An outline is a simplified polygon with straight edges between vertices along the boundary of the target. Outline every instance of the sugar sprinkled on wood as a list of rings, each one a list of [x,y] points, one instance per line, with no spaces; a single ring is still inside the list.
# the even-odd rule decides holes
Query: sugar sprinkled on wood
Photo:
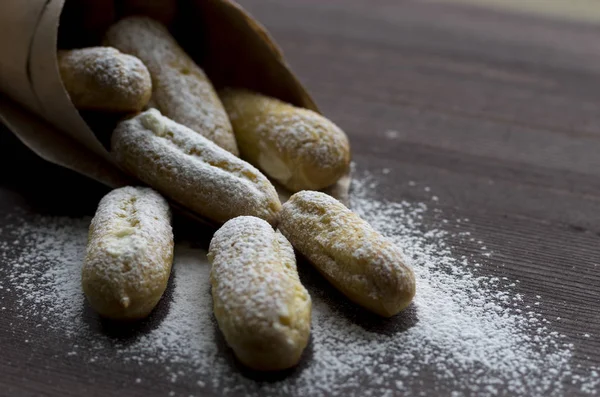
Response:
[[[256,382],[244,376],[229,362],[213,318],[209,282],[210,267],[204,250],[178,244],[174,266],[174,287],[168,312],[157,327],[128,344],[122,344],[91,329],[82,319],[84,300],[80,287],[80,268],[85,249],[89,219],[38,217],[9,222],[19,227],[4,227],[0,253],[4,266],[0,271],[4,290],[0,290],[0,302],[10,295],[17,299],[1,306],[39,323],[77,345],[70,350],[92,362],[111,361],[103,354],[108,347],[122,362],[162,366],[166,382],[173,382],[177,387],[194,389],[202,385],[203,392],[213,390],[221,394],[267,395],[271,394],[344,395],[360,387],[364,396],[414,394],[423,378],[431,382],[426,390],[442,390],[457,396],[468,394],[493,395],[502,392],[521,395],[561,395],[565,384],[575,384],[582,393],[598,393],[600,381],[597,368],[577,368],[572,363],[576,348],[569,338],[553,329],[553,320],[545,319],[533,304],[529,309],[527,302],[542,298],[515,293],[516,280],[487,276],[474,264],[486,260],[479,254],[463,258],[454,255],[447,241],[454,237],[446,226],[457,222],[450,220],[435,230],[428,219],[433,212],[423,203],[382,201],[370,197],[373,179],[364,177],[354,182],[351,207],[400,247],[417,276],[417,294],[412,307],[387,323],[368,323],[352,317],[351,305],[331,296],[332,290],[323,288],[324,282],[308,279],[306,285],[313,299],[313,320],[311,352],[300,365],[301,369],[285,379],[274,383]],[[43,343],[23,333],[30,343]],[[16,250],[13,240],[21,240]],[[468,234],[455,232],[465,239]]]

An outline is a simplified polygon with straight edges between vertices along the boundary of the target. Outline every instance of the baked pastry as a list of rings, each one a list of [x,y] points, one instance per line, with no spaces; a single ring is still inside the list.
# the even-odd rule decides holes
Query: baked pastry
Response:
[[[233,155],[192,130],[165,117],[157,109],[150,109],[128,120],[120,122],[112,135],[111,144],[111,151],[118,165],[126,171],[175,201],[196,213],[217,223],[222,223],[239,215],[252,215],[263,219],[274,225],[281,205],[274,187],[264,175],[250,164]]]
[[[112,112],[137,112],[144,108],[150,99],[152,91],[152,83],[148,70],[140,60],[133,56],[121,53],[117,49],[109,47],[92,47],[88,48],[69,50],[62,50],[58,52],[58,65],[64,86],[75,107],[80,110],[90,110]]]
[[[264,172],[283,186],[293,192],[306,189],[311,190],[318,190],[332,185],[348,171],[350,163],[350,146],[345,133],[333,123],[321,115],[311,110],[296,107],[271,97],[240,89],[227,89],[219,93],[234,130],[241,156]]]
[[[119,21],[109,29],[105,37],[105,43],[122,51],[140,58],[150,71],[153,83],[152,106],[171,119],[188,127],[234,154],[238,156],[238,150],[230,122],[219,98],[208,78],[203,71],[185,52],[162,24],[147,17],[129,17]]]
[[[147,316],[158,303],[166,288],[172,266],[173,254],[173,235],[170,222],[170,212],[168,204],[165,199],[152,189],[140,187],[124,187],[112,191],[101,200],[90,226],[88,243],[82,271],[82,283],[83,291],[91,307],[104,317],[121,320],[139,319]]]
[[[354,302],[382,316],[388,317],[396,314],[408,306],[415,294],[415,280],[413,271],[404,262],[401,252],[393,243],[374,230],[369,224],[338,201],[324,193],[312,191],[302,191],[293,195],[283,206],[280,216],[278,228],[285,235],[295,248],[311,262],[327,280]]]
[[[239,360],[248,367],[258,370],[282,370],[296,365],[309,340],[311,317],[311,300],[307,291],[302,285],[298,276],[293,248],[282,234],[274,231],[268,223],[255,217],[242,216],[228,221],[215,234],[211,242],[208,255],[211,265],[211,283],[215,317],[226,340]]]

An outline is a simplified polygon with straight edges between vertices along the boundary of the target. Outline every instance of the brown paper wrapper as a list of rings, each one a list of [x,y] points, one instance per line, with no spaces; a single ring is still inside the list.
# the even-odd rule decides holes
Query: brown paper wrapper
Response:
[[[0,119],[26,146],[46,160],[78,172],[111,187],[117,187],[137,182],[117,168],[103,143],[107,143],[101,127],[95,125],[94,132],[71,102],[63,86],[57,63],[57,48],[61,24],[61,42],[76,39],[70,46],[99,45],[102,31],[118,17],[119,7],[112,7],[115,3],[105,0],[71,0],[65,5],[65,0],[3,0],[0,24],[5,32],[0,38],[0,83]],[[264,27],[232,0],[189,0],[178,2],[179,12],[169,27],[182,46],[205,71],[217,89],[227,86],[244,87],[314,111],[319,111],[315,103],[287,65],[281,52]],[[347,200],[350,178],[349,174],[327,191],[342,201]],[[86,7],[93,8],[91,27],[85,32],[77,32],[85,22],[78,12]],[[280,191],[284,201],[290,195]],[[89,121],[95,117],[85,117]]]

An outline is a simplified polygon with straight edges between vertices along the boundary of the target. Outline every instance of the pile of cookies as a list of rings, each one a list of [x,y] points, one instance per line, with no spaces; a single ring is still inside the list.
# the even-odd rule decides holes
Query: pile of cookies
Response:
[[[90,227],[88,248],[82,271],[82,287],[90,305],[102,316],[122,320],[140,319],[150,314],[165,291],[173,260],[173,236],[169,202],[176,203],[220,226],[212,239],[208,255],[211,265],[211,282],[215,317],[226,340],[241,362],[256,370],[279,370],[295,366],[308,342],[311,322],[311,298],[298,277],[295,249],[317,268],[324,277],[352,301],[382,316],[393,316],[409,305],[416,291],[413,271],[405,265],[398,249],[342,203],[319,190],[332,185],[348,171],[350,160],[349,140],[341,129],[318,113],[234,86],[217,92],[206,74],[179,45],[163,23],[145,16],[129,16],[118,21],[104,33],[103,46],[58,51],[59,67],[64,85],[74,105],[81,111],[91,110],[121,117],[110,139],[110,152],[119,167],[148,186],[117,188],[102,199]],[[273,181],[294,193],[282,206]]]

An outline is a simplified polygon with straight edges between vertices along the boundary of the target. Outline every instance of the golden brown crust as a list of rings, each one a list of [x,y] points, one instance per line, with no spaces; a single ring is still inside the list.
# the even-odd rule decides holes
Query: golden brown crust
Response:
[[[140,60],[130,55],[124,54],[111,47],[93,47],[84,49],[66,50],[58,51],[58,64],[64,86],[76,108],[83,110],[91,110],[111,112],[137,112],[144,108],[150,99],[152,88],[151,78],[148,70]]]
[[[231,121],[242,157],[261,169],[269,176],[285,187],[293,192],[305,189],[318,190],[330,186],[340,179],[348,170],[350,162],[350,148],[348,140],[343,131],[326,118],[311,110],[295,107],[276,99],[245,90],[235,89],[228,89],[219,93]]]
[[[275,188],[259,170],[186,127],[163,116],[155,109],[150,109],[128,120],[121,121],[113,133],[111,150],[118,164],[125,170],[180,204],[208,219],[221,223],[240,215],[251,215],[263,219],[272,224],[276,224],[277,214],[281,207]]]
[[[211,281],[215,316],[227,342],[242,363],[256,370],[282,370],[296,365],[309,339],[311,315],[311,298],[301,283],[296,268],[296,262],[292,246],[281,233],[275,232],[269,224],[259,218],[243,216],[228,221],[215,234],[211,242],[208,257],[212,264]]]
[[[151,189],[138,187],[126,187],[114,190],[102,199],[90,226],[88,246],[82,270],[82,284],[83,290],[91,307],[104,317],[123,320],[144,318],[151,312],[158,302],[167,286],[173,259],[173,236],[170,223],[170,212],[167,202],[157,193]]]
[[[153,88],[152,103],[161,113],[175,121],[188,127],[238,156],[237,146],[230,122],[219,98],[205,73],[185,52],[162,24],[147,17],[129,17],[118,22],[109,29],[105,38],[105,43],[140,58],[148,68],[152,77]]]
[[[378,314],[387,317],[398,313],[409,305],[415,293],[415,280],[413,272],[404,262],[401,252],[395,245],[373,229],[369,224],[332,197],[320,192],[304,191],[295,194],[284,204],[280,214],[278,228],[288,239],[296,249],[309,259],[322,274],[337,288],[353,301]]]

